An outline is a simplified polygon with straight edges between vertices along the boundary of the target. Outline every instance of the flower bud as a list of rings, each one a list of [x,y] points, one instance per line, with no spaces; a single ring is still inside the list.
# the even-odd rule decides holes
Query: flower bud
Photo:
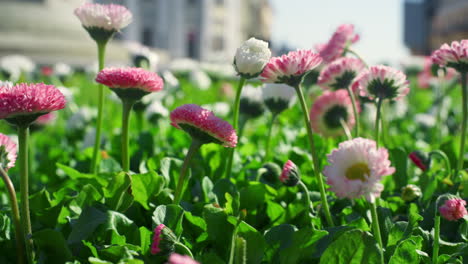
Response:
[[[292,187],[298,184],[300,180],[300,175],[299,170],[295,164],[290,160],[288,160],[284,165],[282,172],[279,178],[282,183],[286,186]]]
[[[259,117],[264,113],[265,109],[262,98],[262,89],[259,87],[254,87],[250,85],[246,85],[243,90],[241,95],[240,102],[240,113],[249,119],[253,119]]]
[[[468,213],[465,207],[466,205],[466,201],[462,199],[458,198],[450,198],[445,201],[444,205],[440,206],[439,209],[440,214],[447,220],[452,221],[457,221],[457,220],[462,218],[467,215],[468,215]]]
[[[418,186],[411,184],[409,184],[407,185],[401,189],[401,197],[404,201],[409,202],[413,201],[413,200],[417,199],[422,196],[422,194],[421,190]]]
[[[423,171],[427,171],[429,169],[430,165],[430,157],[426,154],[420,151],[414,151],[409,154],[409,157],[413,163]]]
[[[175,244],[177,240],[177,238],[173,232],[167,227],[163,224],[160,224],[154,229],[153,242],[151,246],[151,254],[155,255],[156,254],[163,253],[161,254],[167,255],[174,252],[175,248]]]
[[[262,167],[263,171],[261,174],[261,177],[265,180],[272,183],[276,181],[279,177],[281,174],[281,168],[277,164],[272,162],[267,162],[269,163],[265,163]]]
[[[253,38],[246,41],[237,49],[234,60],[234,66],[238,74],[243,77],[247,79],[255,78],[261,74],[265,66],[268,62],[271,56],[271,52],[268,47],[268,43],[264,41]]]

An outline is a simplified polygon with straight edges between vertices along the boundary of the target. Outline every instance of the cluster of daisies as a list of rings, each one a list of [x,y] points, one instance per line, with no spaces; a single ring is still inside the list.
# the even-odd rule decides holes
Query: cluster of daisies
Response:
[[[191,158],[203,144],[216,143],[232,149],[227,158],[226,178],[231,176],[234,148],[238,145],[240,96],[245,81],[256,78],[267,84],[264,89],[271,93],[263,100],[272,113],[273,118],[289,107],[295,91],[301,105],[308,134],[314,170],[322,200],[323,209],[329,226],[334,225],[329,211],[321,172],[325,177],[330,191],[340,198],[356,199],[363,197],[374,206],[383,189],[381,178],[395,172],[395,168],[391,167],[388,151],[379,145],[379,111],[383,101],[398,100],[409,93],[409,83],[404,73],[396,69],[382,65],[368,67],[359,56],[346,58],[346,54],[357,54],[350,48],[359,38],[352,25],[346,24],[339,27],[328,42],[317,46],[315,50],[298,50],[273,58],[266,42],[252,38],[244,42],[237,51],[234,60],[234,67],[240,77],[239,87],[234,105],[234,119],[232,125],[216,116],[210,111],[194,104],[181,105],[170,113],[171,125],[188,133],[193,140],[183,164],[174,197],[174,204],[178,204],[184,197],[184,187]],[[149,94],[163,89],[163,80],[155,72],[141,68],[105,68],[103,50],[114,34],[131,23],[132,15],[125,7],[118,5],[104,5],[87,3],[74,11],[91,37],[96,41],[99,52],[100,69],[95,81],[108,87],[122,100],[122,169],[130,173],[128,146],[129,142],[128,129],[130,111],[136,102]],[[4,119],[18,127],[21,166],[27,166],[27,135],[29,126],[39,117],[64,108],[66,104],[64,95],[54,86],[40,83],[34,84],[0,84],[0,118]],[[433,63],[451,68],[463,74],[468,72],[468,39],[449,46],[445,44],[432,55]],[[364,98],[377,104],[377,113],[374,140],[359,137],[359,116],[361,105],[359,98]],[[341,143],[328,157],[328,165],[321,171],[313,137],[313,133],[329,136],[347,135],[348,140]],[[466,215],[465,201],[458,198],[450,198],[440,209],[440,214],[449,220],[456,220]],[[312,71],[318,75],[317,84],[324,90],[308,108],[302,88],[303,81]],[[16,148],[5,135],[0,135],[1,165],[6,170],[13,166],[16,158]],[[301,184],[298,167],[291,161],[287,161],[279,179],[287,186]],[[21,225],[23,226],[26,250],[31,250],[32,241],[27,199],[22,199]],[[161,235],[173,237],[163,225],[156,227],[151,252],[157,255],[161,250]],[[98,153],[100,146],[100,129],[104,104],[100,98],[94,154]],[[169,263],[197,263],[189,257],[175,254],[169,258]],[[21,187],[23,197],[27,197],[27,170],[22,170]],[[91,172],[98,172],[98,155],[94,155]],[[102,99],[102,88],[97,95]],[[464,142],[460,151],[464,153]],[[244,103],[243,108],[248,108],[248,104]],[[379,233],[378,224],[375,233]],[[466,131],[466,116],[464,125]],[[29,252],[28,257],[34,256]]]

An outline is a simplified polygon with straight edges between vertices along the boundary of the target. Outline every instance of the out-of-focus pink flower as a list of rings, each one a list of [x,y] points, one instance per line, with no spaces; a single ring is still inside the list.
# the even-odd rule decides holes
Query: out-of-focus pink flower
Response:
[[[434,76],[432,72],[432,65],[433,63],[431,57],[427,56],[424,61],[423,70],[419,73],[417,77],[418,83],[418,87],[426,89],[430,87],[430,84],[437,81],[437,76]],[[448,81],[451,80],[456,76],[457,72],[452,68],[448,68],[445,75],[444,76],[444,80]]]
[[[35,124],[44,126],[50,124],[56,120],[57,116],[56,112],[50,112],[46,114],[40,116],[36,119]]]
[[[162,231],[165,227],[165,225],[164,224],[160,224],[155,228],[153,238],[153,242],[151,246],[151,254],[156,255],[154,254],[158,254],[161,250],[159,247],[159,246],[161,239]]]
[[[0,119],[6,119],[19,116],[38,115],[43,114],[62,109],[65,107],[66,101],[62,93],[52,85],[46,85],[42,83],[30,84],[23,83],[12,86],[6,85],[0,87]]]
[[[130,24],[132,20],[132,15],[130,11],[125,7],[120,5],[112,4],[102,4],[86,3],[76,9],[75,9],[74,13],[79,19],[84,27],[89,30],[91,28],[98,28],[103,29],[109,31],[118,31]]]
[[[168,262],[168,264],[198,264],[200,263],[194,260],[190,257],[185,255],[181,255],[176,253],[174,253],[170,255]]]
[[[41,67],[41,74],[44,76],[51,76],[53,73],[53,68],[49,66],[45,66]]]
[[[15,162],[17,157],[17,147],[13,140],[9,138],[9,137],[5,135],[0,133],[0,166],[6,171],[11,168],[15,166]]]
[[[341,24],[334,33],[329,41],[325,44],[319,44],[315,46],[317,51],[323,59],[324,63],[328,64],[329,63],[342,56],[347,46],[358,41],[360,36],[354,32],[354,25],[350,24]]]
[[[356,78],[353,84],[353,90],[359,89],[361,96],[365,96],[372,100],[375,98],[386,99],[393,99],[397,100],[403,97],[409,93],[409,82],[404,73],[396,69],[382,65],[373,66],[365,70],[360,74]]]
[[[282,172],[279,178],[279,179],[284,185],[289,186],[293,186],[297,185],[300,179],[300,175],[297,166],[290,160],[289,160],[284,164]]]
[[[344,122],[350,130],[355,124],[355,119],[351,100],[347,91],[342,89],[335,91],[327,91],[317,98],[312,106],[310,112],[311,124],[314,131],[328,137],[333,137],[344,134],[344,131],[341,122]]]
[[[414,151],[410,153],[408,157],[409,157],[412,162],[423,171],[425,171],[429,168],[430,164],[430,160],[428,156],[423,153],[419,151]]]
[[[447,220],[451,221],[455,221],[462,218],[466,215],[468,214],[468,213],[465,207],[467,202],[462,199],[457,198],[453,198],[445,201],[445,204],[440,207],[439,206],[439,211],[442,216]]]
[[[431,56],[433,63],[438,64],[441,66],[445,66],[452,67],[461,72],[466,72],[468,69],[468,40],[461,40],[460,42],[456,41],[453,41],[450,46],[446,43],[442,45],[439,49],[434,51]]]
[[[365,67],[361,60],[356,58],[348,58],[340,58],[336,60],[329,64],[322,70],[318,79],[318,85],[327,90],[347,89],[352,84],[354,79]]]
[[[203,143],[214,143],[221,144],[226,147],[235,147],[237,143],[237,137],[236,132],[229,123],[217,117],[210,111],[194,104],[187,104],[177,108],[171,112],[170,117],[171,121],[171,125],[179,129],[182,129],[188,133],[194,138],[201,141]]]
[[[156,92],[162,90],[163,86],[163,80],[155,73],[146,70],[141,68],[106,68],[99,72],[96,78],[96,82],[103,84],[107,86],[112,89],[138,89],[147,92]]]
[[[266,66],[260,76],[261,80],[266,83],[284,83],[294,87],[298,85],[304,75],[316,67],[320,64],[322,60],[318,54],[313,52],[310,50],[299,50],[295,51],[292,51],[287,54],[280,57],[272,57]]]
[[[355,199],[364,196],[370,202],[375,202],[375,198],[379,197],[384,187],[380,182],[383,176],[393,174],[395,171],[388,158],[388,151],[384,148],[376,148],[376,143],[372,140],[361,138],[354,138],[356,139],[346,141],[339,144],[339,148],[334,150],[327,157],[330,164],[325,167],[323,172],[327,179],[327,183],[330,187],[329,190],[334,192],[339,198],[344,198]]]

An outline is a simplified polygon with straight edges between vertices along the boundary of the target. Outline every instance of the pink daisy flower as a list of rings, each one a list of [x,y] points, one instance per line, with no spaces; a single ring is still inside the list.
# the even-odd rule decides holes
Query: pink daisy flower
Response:
[[[35,124],[43,126],[46,125],[50,124],[56,120],[57,118],[57,114],[55,112],[51,112],[40,116],[36,119]]]
[[[432,67],[433,63],[431,57],[425,57],[423,68],[423,70],[418,74],[417,79],[418,83],[418,87],[425,89],[429,88],[431,83],[433,83],[437,82],[437,76],[434,76],[432,72]],[[448,81],[453,80],[457,73],[453,68],[448,68],[444,76],[444,80]]]
[[[195,139],[199,140],[204,143],[215,143],[220,144],[226,147],[235,147],[237,143],[237,136],[235,131],[229,123],[217,117],[210,111],[194,104],[187,104],[177,108],[171,112],[170,117],[171,121],[171,125],[188,133]]]
[[[162,231],[165,227],[165,225],[164,224],[160,224],[155,228],[153,238],[153,242],[151,246],[151,254],[156,255],[154,254],[158,254],[161,250],[159,247],[160,241],[161,241]]]
[[[447,220],[451,221],[455,221],[462,218],[466,215],[468,214],[468,213],[465,207],[466,205],[466,201],[462,199],[457,198],[453,198],[445,201],[445,204],[440,207],[439,206],[439,211],[442,216]]]
[[[374,202],[375,198],[379,197],[383,189],[383,185],[380,182],[383,176],[389,175],[394,173],[395,169],[390,166],[390,162],[388,158],[388,151],[384,148],[376,148],[376,142],[372,140],[361,138],[357,138],[340,143],[338,149],[333,150],[327,157],[329,164],[325,167],[323,172],[327,179],[327,183],[330,187],[329,190],[334,192],[339,198],[345,198],[354,199],[363,196],[370,202]]]
[[[157,74],[141,68],[106,68],[99,72],[96,78],[96,82],[106,85],[115,92],[120,97],[124,99],[127,98],[139,100],[143,96],[149,93],[159,91],[163,89],[163,80]]]
[[[438,64],[441,66],[446,66],[454,68],[460,72],[466,72],[468,69],[468,40],[461,40],[460,42],[456,41],[453,41],[450,46],[446,43],[442,45],[439,49],[434,51],[431,56],[433,63]]]
[[[349,45],[358,41],[360,36],[354,32],[354,25],[350,24],[341,24],[337,29],[328,42],[329,43],[316,45],[315,47],[317,51],[323,59],[324,63],[329,63],[342,56],[346,49]]]
[[[174,254],[171,254],[168,260],[168,264],[198,264],[200,263],[194,260],[190,257],[185,255],[181,255],[176,253],[172,253]]]
[[[52,85],[46,85],[42,83],[32,84],[21,83],[13,86],[8,85],[0,86],[0,119],[6,119],[16,124],[27,122],[28,124],[35,120],[39,116],[54,111],[62,109],[65,107],[66,101],[62,93]]]
[[[298,50],[296,51],[292,51],[287,54],[280,57],[274,57],[270,59],[260,76],[261,80],[266,83],[284,83],[294,87],[298,85],[304,75],[319,65],[322,60],[319,55],[309,50]]]
[[[125,7],[120,5],[112,4],[104,4],[86,3],[74,10],[74,14],[78,17],[84,27],[89,30],[93,28],[102,29],[114,32],[119,31],[123,28],[130,24],[132,20],[132,15],[130,11]]]
[[[386,99],[393,99],[398,100],[409,93],[409,82],[404,73],[396,69],[382,65],[373,66],[363,71],[355,80],[353,84],[353,90],[359,89],[361,96],[365,96],[372,100],[375,98]]]
[[[0,133],[0,160],[2,168],[6,171],[11,168],[15,166],[15,162],[17,157],[17,146],[13,141],[12,139],[5,135]]]
[[[297,185],[300,179],[300,176],[299,171],[296,165],[290,160],[288,160],[284,165],[282,172],[279,178],[279,179],[284,185],[289,186],[293,186]]]
[[[356,58],[348,58],[340,58],[336,60],[329,64],[322,70],[318,79],[318,85],[322,87],[323,89],[328,90],[347,89],[352,83],[354,79],[365,67],[361,60]]]
[[[341,122],[344,122],[350,130],[355,124],[355,119],[351,100],[347,91],[342,89],[331,92],[327,91],[317,98],[311,108],[310,114],[312,129],[316,132],[324,136],[331,137],[342,135],[344,132]]]

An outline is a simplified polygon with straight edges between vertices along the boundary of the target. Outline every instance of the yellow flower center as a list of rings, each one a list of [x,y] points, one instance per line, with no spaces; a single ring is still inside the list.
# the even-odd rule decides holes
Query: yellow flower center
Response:
[[[370,170],[367,164],[365,163],[357,163],[347,169],[346,172],[346,178],[348,178],[350,180],[360,180],[364,182],[366,179],[366,175],[368,175],[370,174]]]

